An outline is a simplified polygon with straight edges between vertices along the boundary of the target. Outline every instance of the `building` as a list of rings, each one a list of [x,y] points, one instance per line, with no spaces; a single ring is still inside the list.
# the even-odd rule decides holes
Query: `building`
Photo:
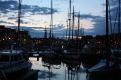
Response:
[[[21,47],[22,46],[21,48],[26,49],[24,48],[29,49],[26,47],[30,46],[30,34],[29,36],[28,31],[19,31],[18,33],[16,29],[7,28],[3,25],[0,25],[0,49],[4,49],[3,48],[5,49],[9,49],[10,48],[10,44],[11,46],[14,42],[15,45],[16,42],[16,45],[18,41]],[[19,36],[18,34],[19,32]]]

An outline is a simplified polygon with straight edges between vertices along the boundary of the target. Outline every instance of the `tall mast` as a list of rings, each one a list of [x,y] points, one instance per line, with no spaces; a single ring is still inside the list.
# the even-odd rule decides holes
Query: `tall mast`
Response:
[[[120,20],[121,22],[120,17],[121,17],[120,14],[120,6],[121,8],[120,3],[121,3],[120,0],[119,1],[119,13],[118,17],[119,15],[118,22],[118,33],[120,33]]]
[[[20,47],[20,37],[19,33],[20,29],[21,15],[21,6],[22,0],[19,0],[18,5],[18,22],[17,35],[17,47]]]
[[[109,17],[108,10],[109,12],[108,8],[109,4],[109,0],[106,0],[106,60],[107,68],[109,68],[109,30],[108,26],[109,28],[109,24],[108,21]]]
[[[71,30],[71,0],[69,2],[69,11],[70,9],[69,14],[69,38],[70,40]]]
[[[18,5],[19,3],[18,8],[18,30],[17,28],[18,32],[20,31],[20,27],[21,15],[21,4],[22,0],[19,0],[19,1]]]
[[[53,37],[53,0],[51,0],[51,14],[50,27],[50,38]]]
[[[74,35],[73,36],[74,33],[74,32],[75,20],[74,8],[74,5],[73,8],[73,17],[72,28],[72,39],[73,41],[73,37]]]

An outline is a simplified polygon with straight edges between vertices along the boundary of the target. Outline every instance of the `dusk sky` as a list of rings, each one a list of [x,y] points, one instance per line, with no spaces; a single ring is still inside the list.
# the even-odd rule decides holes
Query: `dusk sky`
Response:
[[[22,0],[22,12],[21,23],[22,29],[28,30],[33,37],[37,37],[41,35],[42,36],[43,29],[45,26],[49,28],[50,22],[50,15],[51,11],[50,6],[51,6],[50,4],[51,0]],[[81,18],[80,16],[81,24],[85,30],[85,34],[90,34],[95,35],[104,34],[105,22],[105,8],[104,3],[105,5],[105,0],[72,0],[72,6],[74,6],[75,10],[75,12],[79,12],[80,10]],[[68,17],[69,1],[70,0],[53,0],[53,7],[54,29],[54,33],[57,37],[57,35],[62,36],[65,34],[66,26],[66,21]],[[18,0],[0,0],[0,25],[4,25],[9,27],[13,26],[17,26],[17,12]],[[77,23],[75,23],[75,26],[77,26]],[[112,0],[115,1],[117,0]],[[102,24],[104,25],[99,25]],[[35,27],[37,28],[32,28]]]

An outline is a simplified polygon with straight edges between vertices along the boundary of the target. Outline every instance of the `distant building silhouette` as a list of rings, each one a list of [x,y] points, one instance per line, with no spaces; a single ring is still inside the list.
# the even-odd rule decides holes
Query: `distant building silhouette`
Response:
[[[7,28],[3,25],[0,25],[0,48],[10,48],[8,46],[12,44],[17,42],[17,33],[18,33],[16,29]],[[29,44],[30,40],[30,36],[28,32],[29,31],[19,31],[20,36],[19,34],[19,40],[21,43],[20,44],[24,46],[27,46]]]

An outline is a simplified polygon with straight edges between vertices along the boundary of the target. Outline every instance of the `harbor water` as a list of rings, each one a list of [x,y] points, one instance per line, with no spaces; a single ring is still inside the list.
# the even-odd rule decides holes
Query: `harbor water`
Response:
[[[39,70],[38,75],[38,80],[87,80],[87,75],[85,71],[83,71],[83,67],[80,65],[81,68],[77,69],[79,70],[75,69],[76,67],[75,65],[75,68],[73,67],[74,68],[69,70],[68,65],[64,63],[61,62],[61,64],[51,64],[45,63],[41,60],[43,59],[41,57],[39,61],[36,60],[36,58],[30,58],[30,60],[32,63],[33,64],[32,69],[37,70]]]
[[[42,57],[41,59],[40,57],[38,62],[36,58],[30,58],[30,62],[31,61],[33,65],[32,64],[32,69],[37,70],[39,70],[38,75],[38,80],[121,80],[121,76],[120,78],[121,71],[120,70],[112,69],[111,70],[109,69],[106,71],[107,70],[103,71],[104,70],[100,71],[102,70],[98,71],[94,70],[93,72],[88,72],[88,70],[87,70],[85,66],[84,68],[84,64],[80,62],[79,66],[77,63],[77,61],[73,62],[72,61],[74,60],[69,60],[64,62],[62,61],[60,62],[56,60],[58,59],[54,59],[54,61],[49,60],[49,64],[47,61],[43,61]],[[102,63],[101,66],[103,65]]]

